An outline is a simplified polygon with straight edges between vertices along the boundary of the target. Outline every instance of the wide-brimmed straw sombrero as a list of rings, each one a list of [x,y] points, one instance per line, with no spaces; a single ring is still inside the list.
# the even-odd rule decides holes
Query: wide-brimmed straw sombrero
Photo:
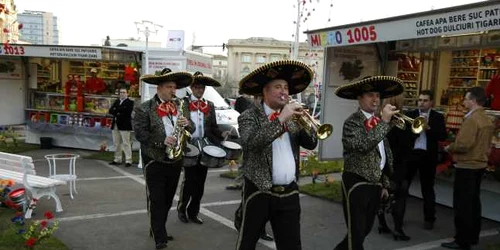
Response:
[[[143,81],[150,84],[158,85],[165,82],[171,81],[176,83],[176,88],[178,89],[183,88],[188,86],[192,83],[193,79],[193,77],[190,73],[186,72],[173,72],[168,68],[164,68],[163,70],[156,75],[148,74],[142,76],[141,79]]]
[[[222,84],[218,81],[210,77],[206,76],[205,76],[200,72],[198,71],[193,74],[193,78],[194,77],[192,84],[199,84],[207,86],[218,87],[222,86],[220,85]]]
[[[299,61],[289,60],[283,60],[281,61],[277,61],[266,64],[256,69],[243,78],[239,83],[239,87],[242,93],[253,95],[257,95],[262,94],[263,87],[272,80],[279,79],[287,81],[289,88],[289,94],[296,94],[301,92],[307,88],[313,77],[314,73],[307,65]]]
[[[399,78],[391,76],[370,76],[354,82],[338,87],[335,92],[336,95],[342,98],[349,99],[355,99],[362,94],[368,92],[376,92],[380,93],[380,98],[382,99],[392,97],[401,94],[404,90],[403,82]]]

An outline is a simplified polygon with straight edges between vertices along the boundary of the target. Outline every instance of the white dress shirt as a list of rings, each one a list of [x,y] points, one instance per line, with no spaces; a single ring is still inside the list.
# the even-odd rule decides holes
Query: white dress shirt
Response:
[[[203,138],[204,136],[204,113],[203,113],[199,110],[195,110],[197,111],[191,111],[190,114],[191,119],[195,124],[196,129],[192,135],[192,138]],[[202,101],[202,99],[198,99],[193,95],[191,95],[190,100],[193,101]]]
[[[381,157],[381,161],[379,166],[381,170],[385,167],[386,161],[386,156],[385,152],[384,141],[383,140],[378,143],[378,145],[379,153]],[[364,115],[367,119],[369,119],[374,115],[369,113],[362,110],[361,110]],[[384,121],[380,121],[378,122],[382,122]]]
[[[161,117],[164,125],[165,133],[167,137],[172,135],[173,131],[173,126],[177,121],[177,115],[173,116],[174,115],[168,115]],[[158,97],[163,104],[165,101]]]
[[[293,154],[291,146],[289,133],[286,132],[272,142],[272,179],[274,185],[285,185],[289,184],[295,180],[296,168],[295,160]],[[269,117],[274,111],[264,103],[264,108],[265,114]]]
[[[426,142],[427,140],[425,131],[423,131],[415,141],[414,148],[415,149],[427,150],[427,144]],[[423,116],[424,117],[428,120],[430,112],[430,109],[425,113],[419,110],[419,116]]]

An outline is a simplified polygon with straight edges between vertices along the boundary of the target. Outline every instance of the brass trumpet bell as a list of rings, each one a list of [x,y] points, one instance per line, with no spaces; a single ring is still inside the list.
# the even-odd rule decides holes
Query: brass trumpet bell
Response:
[[[333,131],[333,126],[330,124],[321,124],[314,119],[309,113],[305,112],[302,113],[304,114],[294,117],[294,121],[301,127],[310,133],[314,133],[318,139],[323,140],[329,137]]]
[[[406,127],[406,122],[408,122],[411,126],[412,133],[419,134],[422,132],[428,127],[427,122],[425,117],[421,116],[418,117],[414,119],[400,113],[396,113],[393,117],[392,123],[397,127],[400,129],[404,130]]]

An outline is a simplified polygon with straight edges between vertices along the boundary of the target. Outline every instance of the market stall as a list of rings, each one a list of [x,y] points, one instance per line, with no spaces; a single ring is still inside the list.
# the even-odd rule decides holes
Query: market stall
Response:
[[[500,3],[495,0],[378,20],[316,30],[307,31],[309,44],[313,47],[326,47],[324,84],[322,106],[326,107],[321,122],[333,124],[337,128],[342,128],[343,120],[356,109],[356,102],[346,101],[336,97],[333,90],[337,87],[366,76],[381,74],[396,76],[403,80],[405,85],[404,102],[406,108],[415,107],[420,90],[429,89],[434,90],[436,109],[446,115],[449,138],[453,139],[459,128],[464,114],[461,104],[467,89],[474,86],[491,86],[500,82],[490,82],[491,78],[499,77],[500,72],[496,61],[500,61]],[[320,158],[325,159],[342,158],[341,129],[328,139],[320,143]],[[500,111],[491,109],[488,113],[495,120],[500,119]],[[500,98],[500,93],[489,93],[492,98]],[[500,86],[494,87],[500,90]]]
[[[108,113],[109,108],[118,95],[118,88],[123,87],[128,88],[130,98],[139,100],[139,79],[141,52],[104,47],[47,46],[33,45],[12,45],[4,45],[0,58],[0,62],[19,61],[18,66],[21,72],[17,83],[23,91],[10,91],[4,95],[13,96],[13,99],[24,100],[20,107],[15,107],[16,112],[6,105],[1,105],[2,112],[13,113],[17,115],[21,112],[23,121],[6,121],[2,124],[16,124],[27,123],[26,142],[38,144],[43,137],[50,138],[53,145],[65,147],[99,150],[104,146],[112,149],[111,124],[112,118]]]

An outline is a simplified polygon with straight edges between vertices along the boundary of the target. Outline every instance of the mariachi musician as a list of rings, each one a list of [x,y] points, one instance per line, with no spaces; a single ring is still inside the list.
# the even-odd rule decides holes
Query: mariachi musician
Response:
[[[135,109],[134,126],[136,138],[141,143],[141,154],[144,166],[143,171],[146,183],[147,201],[150,223],[150,235],[155,239],[156,249],[163,249],[167,247],[167,242],[173,240],[173,237],[167,234],[166,223],[178,183],[183,161],[181,153],[179,158],[170,157],[172,150],[179,147],[179,139],[182,135],[182,129],[191,133],[195,132],[195,127],[189,116],[188,105],[183,100],[175,98],[176,89],[187,87],[192,83],[192,75],[186,72],[173,72],[166,67],[159,75],[146,75],[142,77],[143,81],[150,84],[157,85],[157,95],[143,103]]]
[[[194,79],[191,85],[192,94],[187,97],[189,103],[190,119],[194,122],[196,129],[192,136],[191,142],[194,146],[198,147],[201,152],[206,139],[213,144],[219,144],[229,131],[222,133],[217,124],[214,103],[202,98],[206,86],[218,87],[222,85],[216,80],[210,77],[205,76],[200,72],[194,73]],[[204,221],[198,216],[200,208],[200,204],[204,191],[204,186],[207,175],[208,167],[201,165],[198,157],[197,165],[184,168],[184,179],[181,186],[180,197],[177,208],[178,213],[178,217],[183,223],[188,223],[188,219],[193,222],[201,225]]]

